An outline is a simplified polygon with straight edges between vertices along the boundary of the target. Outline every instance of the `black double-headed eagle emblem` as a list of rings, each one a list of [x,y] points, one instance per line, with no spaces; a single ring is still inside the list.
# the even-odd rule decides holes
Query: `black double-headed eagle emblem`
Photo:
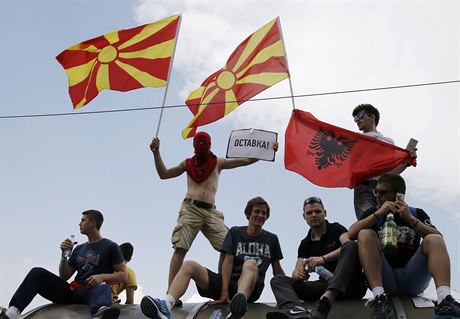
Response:
[[[327,168],[332,165],[339,167],[343,164],[342,163],[348,156],[357,140],[353,140],[346,136],[341,135],[337,137],[334,131],[325,129],[320,127],[311,142],[307,155],[315,156],[315,163],[318,169]]]

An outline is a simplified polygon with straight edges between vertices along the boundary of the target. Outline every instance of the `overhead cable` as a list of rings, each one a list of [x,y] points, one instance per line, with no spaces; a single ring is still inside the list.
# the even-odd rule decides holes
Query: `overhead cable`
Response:
[[[414,84],[394,86],[380,87],[361,89],[327,92],[296,95],[293,98],[303,98],[317,96],[344,94],[363,92],[371,91],[386,90],[400,89],[427,86],[451,84],[456,83],[460,83],[460,80],[453,80],[451,81],[445,81]],[[109,110],[93,111],[65,113],[32,114],[26,115],[12,115],[0,116],[0,119],[30,118],[45,117],[70,116],[85,115],[107,113],[111,113],[128,112],[161,109],[161,106],[154,106],[150,107],[138,108],[121,109]],[[293,96],[277,96],[279,97],[257,98],[239,102],[245,102],[289,99]],[[172,108],[187,107],[186,103],[176,105],[167,105],[163,108]],[[236,101],[227,101],[225,102],[220,102],[208,103],[208,105],[214,104],[231,103]]]

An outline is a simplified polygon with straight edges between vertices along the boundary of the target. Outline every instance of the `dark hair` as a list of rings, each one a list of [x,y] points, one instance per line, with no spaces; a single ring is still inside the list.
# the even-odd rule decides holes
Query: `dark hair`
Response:
[[[405,194],[406,190],[406,185],[404,180],[399,174],[387,173],[379,177],[379,178],[376,183],[390,183],[392,190],[396,193],[400,193]]]
[[[122,255],[126,262],[128,262],[131,260],[133,253],[134,249],[131,243],[127,242],[123,243],[124,244],[119,245]]]
[[[251,216],[252,210],[254,205],[265,205],[267,209],[267,219],[269,218],[270,214],[270,208],[268,204],[262,197],[258,196],[258,197],[253,198],[248,201],[245,209],[244,212],[247,218],[249,219],[250,214]]]
[[[376,108],[370,104],[360,104],[353,109],[352,116],[354,117],[363,111],[364,112],[369,115],[372,115],[372,113],[375,117],[375,126],[377,127],[380,118],[380,114],[377,108]]]
[[[90,221],[94,221],[96,223],[96,227],[99,231],[103,223],[103,216],[101,212],[97,210],[92,209],[83,212],[82,215],[87,215]]]

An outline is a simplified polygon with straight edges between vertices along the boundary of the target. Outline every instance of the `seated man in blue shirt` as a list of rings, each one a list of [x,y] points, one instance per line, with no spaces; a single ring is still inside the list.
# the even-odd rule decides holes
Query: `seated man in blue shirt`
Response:
[[[88,237],[88,241],[75,247],[68,261],[64,252],[73,248],[74,243],[69,239],[64,240],[60,247],[62,251],[61,260],[59,266],[59,277],[43,268],[35,267],[30,271],[11,299],[8,310],[0,314],[0,319],[16,319],[19,315],[32,301],[34,297],[38,294],[55,303],[64,304],[85,304],[89,306],[93,318],[112,319],[118,318],[120,312],[119,308],[110,308],[112,301],[110,282],[121,282],[127,280],[126,266],[118,245],[110,240],[102,237],[100,230],[103,220],[103,214],[96,210],[83,211],[80,225],[80,233]],[[70,284],[66,281],[77,271],[74,283]]]

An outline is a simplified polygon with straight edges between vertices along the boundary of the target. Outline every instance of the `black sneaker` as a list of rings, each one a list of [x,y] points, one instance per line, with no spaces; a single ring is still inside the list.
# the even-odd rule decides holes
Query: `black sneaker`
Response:
[[[230,310],[227,319],[238,319],[242,318],[247,311],[248,306],[247,305],[247,301],[245,296],[241,293],[237,293],[232,299],[230,305]]]
[[[142,312],[147,318],[158,319],[171,319],[171,314],[167,306],[166,301],[158,298],[153,298],[147,295],[143,297],[141,301],[140,306]]]
[[[326,319],[329,312],[330,312],[331,308],[331,304],[329,300],[325,297],[322,297],[318,302],[315,309],[312,310],[310,314],[310,319]]]
[[[120,309],[118,308],[106,306],[103,306],[94,314],[92,318],[95,319],[116,319],[119,317],[120,313]]]
[[[277,311],[267,312],[266,315],[266,319],[289,319],[289,314],[288,310],[283,310],[285,311],[279,310],[281,311]]]
[[[371,302],[370,308],[374,308],[370,318],[373,319],[390,319],[394,314],[393,308],[390,302],[385,294],[382,294],[378,296]]]
[[[174,307],[179,307],[183,306],[183,304],[182,300],[179,299],[175,301]]]
[[[118,308],[112,307],[114,308],[110,308],[103,312],[102,317],[100,318],[105,319],[116,319],[119,317],[120,313],[120,309]]]
[[[449,319],[460,318],[460,305],[451,295],[447,295],[438,305],[437,302],[434,302],[435,319]]]
[[[6,314],[6,310],[8,310],[2,307],[0,307],[0,319],[9,319],[9,318]]]
[[[288,310],[283,310],[272,312],[270,312],[266,313],[266,319],[305,319],[309,318],[309,313],[302,307],[298,306],[294,306],[292,309]]]

